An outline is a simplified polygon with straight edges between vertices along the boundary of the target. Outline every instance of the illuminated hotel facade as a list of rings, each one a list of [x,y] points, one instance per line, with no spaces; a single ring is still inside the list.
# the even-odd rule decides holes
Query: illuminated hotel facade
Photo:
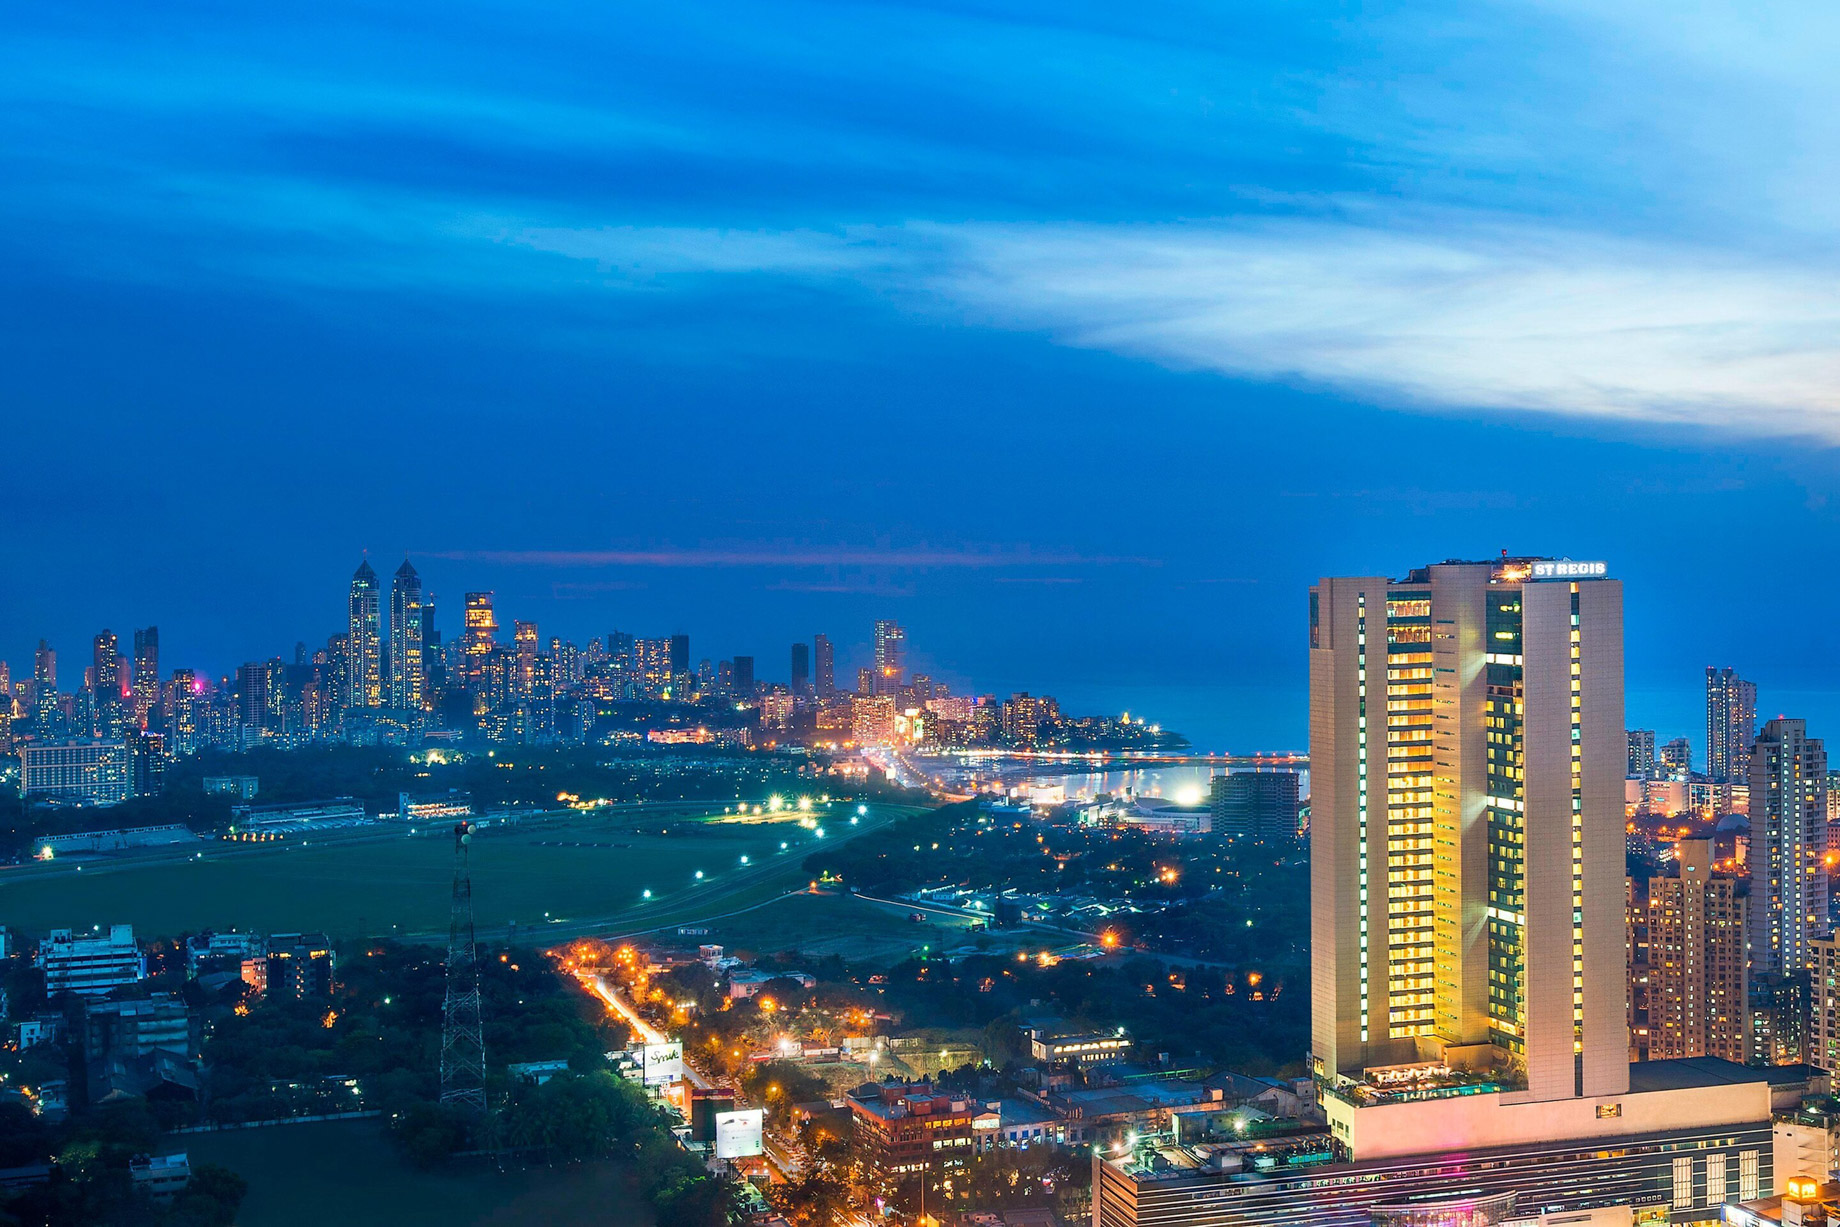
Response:
[[[1776,1190],[1769,1074],[1712,1057],[1628,1063],[1623,787],[1626,759],[1621,585],[1601,562],[1507,557],[1429,565],[1395,579],[1377,576],[1322,579],[1310,592],[1313,1065],[1321,1120],[1291,1122],[1256,1139],[1152,1133],[1094,1157],[1094,1227],[1455,1227],[1716,1222],[1724,1204]]]
[[[1627,753],[1623,706],[1622,590],[1603,565],[1538,558],[1432,564],[1395,581],[1377,577],[1326,578],[1311,591],[1312,911],[1313,1061],[1319,1078],[1359,1077],[1366,1068],[1426,1061],[1497,1072],[1514,1093],[1533,1101],[1616,1093],[1627,1088],[1623,782]]]

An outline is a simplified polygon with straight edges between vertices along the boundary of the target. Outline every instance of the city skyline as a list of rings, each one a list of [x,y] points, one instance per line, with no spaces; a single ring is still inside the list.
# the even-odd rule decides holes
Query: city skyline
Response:
[[[1029,673],[1018,660],[991,657],[986,635],[973,626],[927,626],[911,669],[977,693],[1006,694],[1026,690],[1051,692],[1080,709],[1142,716],[1185,733],[1200,752],[1301,751],[1308,739],[1302,681],[1294,691],[1275,684],[1244,702],[1228,701],[1202,684],[1146,676],[1138,680],[1098,680],[1080,665],[1067,666],[1069,680]],[[722,655],[751,656],[763,683],[791,681],[787,650],[791,643],[837,645],[842,689],[854,689],[857,668],[871,668],[878,657],[875,626],[904,601],[898,596],[850,593],[847,605],[862,612],[857,622],[839,621],[828,634],[794,626],[787,641],[768,641],[760,625],[732,619],[723,602],[664,618],[662,623],[707,645],[710,623],[731,628]],[[473,594],[468,575],[502,573],[507,564],[404,555],[398,564],[381,566],[362,550],[359,565],[373,567],[379,643],[378,691],[387,706],[394,578],[406,566],[417,604],[425,600],[440,615],[434,626],[451,642],[465,632],[462,592]],[[309,653],[325,645],[325,628],[308,625],[296,610],[296,631],[262,643],[247,627],[210,643],[162,616],[120,620],[117,654],[129,658],[129,630],[149,622],[157,635],[154,650],[166,671],[185,666],[208,678],[229,678],[247,660],[292,659],[295,644],[306,643]],[[1720,666],[1672,661],[1652,666],[1651,685],[1629,687],[1628,726],[1656,730],[1658,743],[1685,737],[1700,765],[1710,753],[1706,676]],[[581,644],[632,623],[657,631],[661,624],[627,616],[625,592],[586,601],[525,589],[488,589],[499,609],[514,608],[516,621],[537,623],[545,643],[553,636]],[[1751,697],[1757,726],[1772,716],[1802,716],[1815,732],[1840,725],[1840,695],[1766,683]],[[91,626],[62,636],[32,631],[17,650],[0,638],[0,657],[15,680],[32,678],[37,643],[46,641],[66,669],[78,645],[87,668],[98,629]],[[350,626],[350,567],[325,583],[314,604],[326,607],[329,626]],[[1758,690],[1749,639],[1724,674],[1744,674],[1751,693]],[[452,583],[432,584],[423,575],[430,564]],[[764,555],[744,555],[735,565],[764,565]],[[674,570],[685,564],[660,557],[651,563]],[[549,610],[555,620],[522,616],[530,610]],[[223,643],[252,644],[248,652],[232,653]],[[497,629],[510,641],[510,617]],[[1288,740],[1271,731],[1296,727]],[[1613,560],[1608,573],[1627,579]],[[1118,623],[1105,629],[1121,634],[1127,627]],[[1633,638],[1630,656],[1641,654]],[[1642,603],[1631,594],[1631,610]]]

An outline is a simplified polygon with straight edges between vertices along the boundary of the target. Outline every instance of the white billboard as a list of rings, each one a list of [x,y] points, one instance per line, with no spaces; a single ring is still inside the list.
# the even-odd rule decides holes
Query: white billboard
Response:
[[[764,1154],[763,1138],[764,1109],[749,1109],[717,1113],[715,1117],[715,1134],[716,1158],[731,1159]]]
[[[652,1086],[661,1085],[681,1079],[683,1075],[683,1053],[681,1041],[668,1041],[663,1043],[643,1045],[639,1053],[643,1085]]]

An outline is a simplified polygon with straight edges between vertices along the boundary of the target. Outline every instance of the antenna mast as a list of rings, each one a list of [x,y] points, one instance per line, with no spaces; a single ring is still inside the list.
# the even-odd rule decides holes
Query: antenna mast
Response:
[[[484,1044],[468,851],[472,835],[472,824],[462,820],[455,826],[455,873],[453,879],[440,1063],[441,1104],[451,1104],[479,1117],[486,1113]]]

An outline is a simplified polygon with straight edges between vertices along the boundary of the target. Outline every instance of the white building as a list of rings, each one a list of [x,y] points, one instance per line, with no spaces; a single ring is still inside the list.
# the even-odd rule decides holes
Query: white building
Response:
[[[129,799],[131,788],[129,757],[125,743],[120,740],[84,740],[27,745],[20,750],[20,789],[23,800],[82,806],[118,804]]]
[[[47,997],[53,997],[68,992],[83,996],[105,996],[116,987],[136,982],[145,977],[144,960],[135,943],[132,925],[113,925],[106,934],[76,936],[68,929],[53,930],[39,945],[39,959],[45,976]]]

